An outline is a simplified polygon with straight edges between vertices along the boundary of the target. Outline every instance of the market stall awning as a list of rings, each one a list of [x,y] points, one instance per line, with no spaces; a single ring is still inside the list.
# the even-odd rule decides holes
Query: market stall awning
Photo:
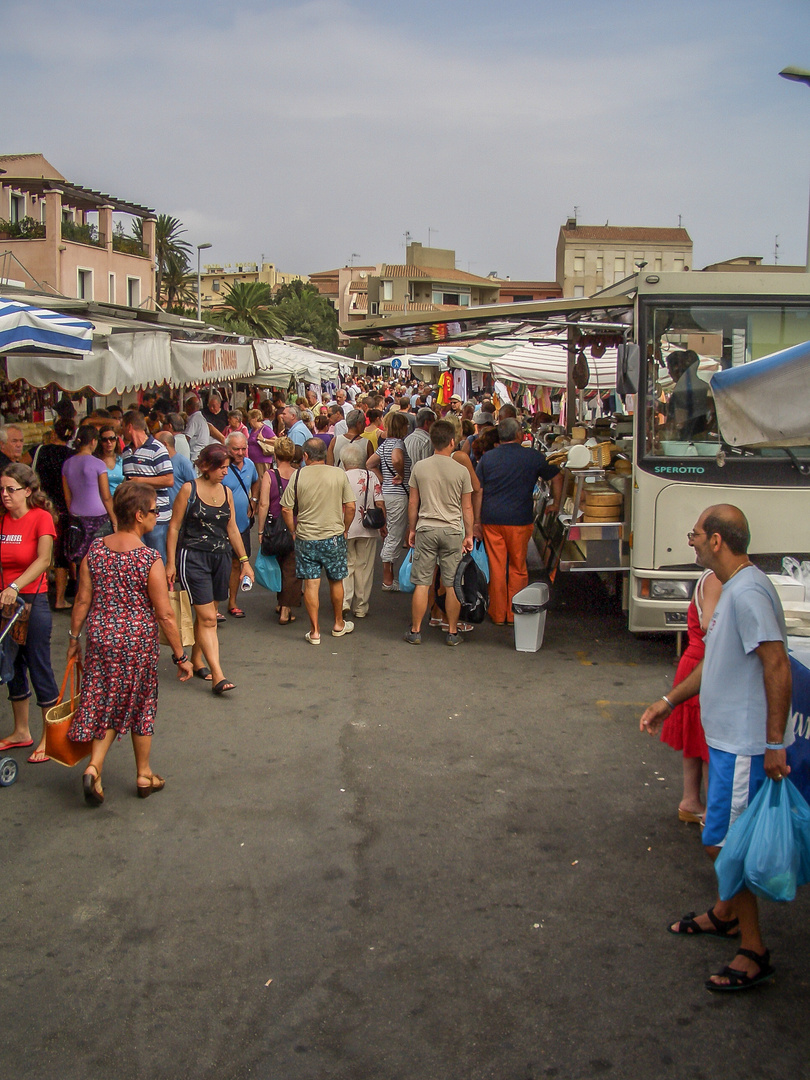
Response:
[[[551,341],[539,345],[500,341],[483,342],[462,350],[452,352],[449,356],[450,367],[462,368],[466,370],[491,373],[495,378],[531,385],[550,387],[567,387],[569,353],[566,343]],[[587,389],[607,390],[616,387],[617,350],[615,346],[607,346],[602,356],[597,358],[585,353],[590,373]]]
[[[286,388],[292,379],[316,383],[336,378],[339,372],[339,362],[345,362],[345,358],[318,350],[275,339],[258,339],[253,342],[256,358],[256,375],[254,381],[260,384]]]
[[[810,377],[810,340],[743,365],[736,366],[714,374],[710,383],[720,430],[724,440],[732,446],[766,447],[810,445],[810,422],[807,405],[807,388]]]
[[[247,380],[255,374],[256,366],[253,349],[250,344],[233,344],[186,342],[171,340],[170,372],[165,381],[175,386],[217,384],[228,381]]]
[[[0,297],[0,354],[23,351],[29,353],[87,353],[92,347],[93,324],[75,317]]]
[[[28,353],[9,354],[7,358],[8,377],[11,382],[22,378],[32,386],[41,388],[54,383],[65,391],[76,392],[88,387],[101,396],[117,393],[122,394],[141,387],[160,384],[168,379],[171,370],[170,335],[164,331],[114,334],[95,337],[91,354],[50,356]]]

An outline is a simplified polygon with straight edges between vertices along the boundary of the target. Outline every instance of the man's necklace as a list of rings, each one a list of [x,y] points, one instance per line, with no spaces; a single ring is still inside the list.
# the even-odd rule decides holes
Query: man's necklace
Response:
[[[749,560],[736,568],[726,581],[725,583],[727,583],[741,570],[749,566],[753,565]]]

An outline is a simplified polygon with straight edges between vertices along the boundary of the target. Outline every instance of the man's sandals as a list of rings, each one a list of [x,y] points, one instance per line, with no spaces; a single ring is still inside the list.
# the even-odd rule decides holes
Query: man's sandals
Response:
[[[696,921],[696,911],[688,913],[675,923],[667,926],[668,932],[677,935],[694,936],[701,935],[732,939],[739,937],[739,922],[737,918],[730,920],[721,920],[715,914],[713,909],[709,909],[706,914],[714,928],[703,928]]]
[[[741,970],[728,966],[714,976],[728,979],[728,983],[718,983],[709,979],[705,984],[706,988],[711,991],[723,992],[749,989],[773,978],[776,970],[770,965],[770,954],[768,949],[761,955],[749,949],[739,948],[737,954],[753,961],[758,967],[758,974],[751,976]]]

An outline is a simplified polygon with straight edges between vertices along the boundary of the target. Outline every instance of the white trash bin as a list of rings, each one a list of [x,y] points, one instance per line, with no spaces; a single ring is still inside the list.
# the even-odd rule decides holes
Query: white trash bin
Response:
[[[517,651],[528,652],[536,652],[541,648],[543,641],[549,595],[548,585],[544,582],[535,582],[515,594],[513,598],[512,609],[514,620],[515,647]]]

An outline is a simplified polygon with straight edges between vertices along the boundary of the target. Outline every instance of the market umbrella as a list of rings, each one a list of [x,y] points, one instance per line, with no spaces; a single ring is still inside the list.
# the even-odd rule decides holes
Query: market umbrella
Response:
[[[810,424],[808,420],[806,391],[810,369],[810,340],[747,363],[731,367],[712,376],[711,385],[719,427],[724,440],[731,445],[756,447],[779,446],[803,446],[810,443]]]
[[[18,351],[29,353],[68,353],[91,352],[93,324],[67,315],[0,297],[0,354]]]

